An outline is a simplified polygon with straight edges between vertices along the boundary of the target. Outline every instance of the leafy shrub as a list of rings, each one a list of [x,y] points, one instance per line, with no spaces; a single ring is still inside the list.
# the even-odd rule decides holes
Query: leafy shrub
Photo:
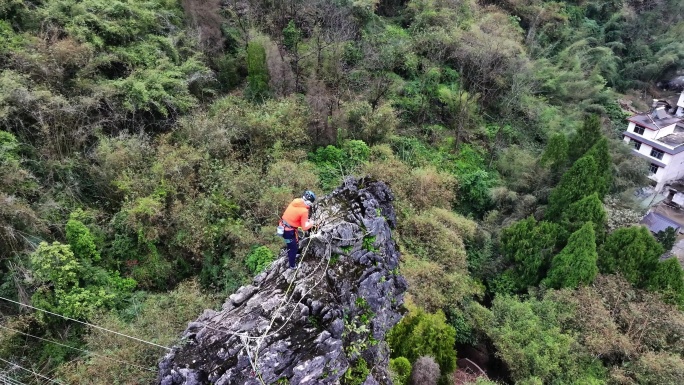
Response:
[[[325,147],[321,147],[314,153],[309,154],[309,160],[315,164],[319,177],[321,185],[324,191],[330,191],[339,185],[345,176],[355,173],[360,167],[368,161],[370,154],[370,149],[363,141],[357,140],[350,140],[344,142],[341,147],[337,147],[330,145]]]
[[[109,272],[91,265],[91,261],[87,259],[78,259],[69,246],[54,242],[51,246],[43,241],[30,257],[34,273],[38,283],[42,285],[32,296],[32,302],[38,307],[42,307],[73,318],[88,319],[93,316],[99,308],[113,308],[120,306],[136,285],[135,280],[128,278],[122,278],[116,273]]]
[[[409,292],[415,300],[424,309],[428,311],[435,311],[446,306],[452,306],[461,303],[467,298],[482,294],[483,288],[463,271],[447,272],[444,267],[437,263],[420,259],[404,252],[403,257],[402,273],[409,283]]]
[[[464,240],[472,238],[476,228],[475,223],[450,211],[439,208],[433,208],[425,212],[408,218],[400,228],[403,241],[408,251],[425,259],[434,261],[448,271],[466,271],[466,254]]]
[[[132,112],[155,112],[165,116],[187,112],[198,104],[196,97],[191,94],[188,85],[190,78],[207,78],[211,76],[205,66],[198,59],[190,59],[179,65],[167,59],[158,59],[156,67],[136,70],[124,79],[111,80],[110,84],[116,91],[124,108]]]
[[[595,383],[604,376],[600,363],[592,361],[590,357],[578,352],[572,348],[575,342],[572,336],[562,331],[559,322],[567,316],[564,309],[550,300],[540,301],[533,299],[523,302],[509,296],[497,296],[493,302],[490,317],[485,328],[497,349],[499,356],[506,364],[511,372],[511,376],[514,381],[536,381],[536,383],[548,383],[580,380]]]
[[[373,108],[367,101],[356,101],[346,107],[346,114],[348,129],[347,135],[351,139],[355,139],[362,140],[370,145],[378,144],[393,134],[399,124],[397,114],[391,105],[387,103],[383,103]]]
[[[416,370],[416,361],[423,356],[431,356],[438,363],[443,375],[450,374],[456,367],[456,353],[454,349],[455,339],[455,329],[447,324],[445,316],[441,310],[434,313],[427,313],[409,304],[409,312],[388,334],[387,339],[392,350],[392,358],[403,357],[414,363],[412,370]]]
[[[343,379],[342,384],[347,385],[360,385],[364,383],[369,375],[370,371],[364,358],[358,357],[354,366],[348,368],[344,375]]]
[[[455,191],[457,183],[453,176],[445,172],[439,172],[432,166],[427,168],[417,168],[412,170],[406,186],[402,186],[406,191],[405,193],[408,199],[419,212],[433,207],[445,209],[450,209],[455,200]]]
[[[659,232],[655,234],[655,237],[662,246],[665,251],[671,251],[676,241],[676,230],[672,227],[667,227],[666,229]]]
[[[275,260],[275,255],[271,250],[264,246],[260,246],[258,247],[254,247],[251,251],[247,256],[245,261],[252,273],[257,274],[261,273],[266,267]]]
[[[226,133],[218,132],[232,141],[240,144],[240,149],[246,154],[250,154],[257,159],[278,144],[285,153],[300,149],[309,142],[306,132],[309,111],[302,100],[294,96],[277,100],[269,99],[260,104],[252,104],[242,98],[232,96],[228,96],[217,100],[211,105],[208,116],[212,124],[216,125],[218,130],[224,130]]]
[[[403,357],[398,357],[389,360],[389,367],[391,371],[393,383],[397,385],[408,385],[409,378],[411,374],[411,364],[407,358]]]
[[[458,182],[459,188],[459,205],[466,210],[471,211],[476,214],[480,215],[487,211],[491,205],[490,189],[498,183],[495,174],[486,169],[483,151],[472,146],[463,144],[459,148],[459,152],[454,165],[455,169],[453,172]]]
[[[72,213],[69,220],[66,225],[66,238],[73,252],[79,259],[96,262],[100,261],[100,254],[97,250],[94,237],[86,226],[82,222],[77,219],[79,213]]]

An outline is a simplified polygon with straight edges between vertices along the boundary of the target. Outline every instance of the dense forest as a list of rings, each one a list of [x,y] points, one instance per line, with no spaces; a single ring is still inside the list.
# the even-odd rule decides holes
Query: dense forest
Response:
[[[389,335],[395,384],[514,383],[529,384],[684,384],[684,277],[678,259],[658,260],[669,245],[638,224],[643,213],[629,198],[631,189],[647,185],[648,164],[634,157],[620,140],[629,114],[618,101],[630,100],[636,110],[645,111],[660,91],[654,85],[684,69],[684,21],[681,2],[674,0],[549,1],[537,0],[0,0],[0,355],[0,384],[142,384],[155,382],[157,362],[189,322],[206,308],[214,308],[274,259],[283,245],[274,228],[286,204],[309,188],[321,196],[338,186],[346,175],[368,175],[388,182],[396,198],[398,229],[393,233],[402,251],[401,272],[409,283],[405,317]],[[480,363],[487,376],[466,375],[457,371],[457,357]],[[27,305],[144,340],[126,338],[18,304]]]

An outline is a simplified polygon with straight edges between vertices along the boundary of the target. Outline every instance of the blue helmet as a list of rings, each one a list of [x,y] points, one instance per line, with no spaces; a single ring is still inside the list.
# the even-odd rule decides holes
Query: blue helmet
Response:
[[[310,190],[306,190],[303,194],[302,198],[305,200],[313,203],[314,202],[316,198],[315,194],[311,191]]]

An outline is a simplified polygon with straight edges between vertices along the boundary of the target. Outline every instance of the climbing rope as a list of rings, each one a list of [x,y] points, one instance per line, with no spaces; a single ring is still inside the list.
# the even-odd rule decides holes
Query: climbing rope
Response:
[[[316,227],[316,231],[311,234],[308,238],[308,242],[301,255],[301,258],[292,276],[292,278],[277,309],[272,312],[270,320],[262,335],[258,336],[253,336],[246,332],[235,332],[215,328],[205,323],[199,323],[205,328],[233,336],[238,337],[242,346],[238,354],[244,351],[249,360],[252,371],[262,385],[266,385],[258,366],[259,355],[263,342],[268,338],[278,334],[287,325],[294,315],[300,304],[323,280],[330,266],[330,262],[332,250],[332,240],[351,241],[357,242],[370,234],[370,231],[364,231],[363,234],[357,237],[347,239],[336,237],[330,234],[328,239],[321,234],[323,227],[327,224],[336,219],[342,219],[344,215],[327,217],[325,222]],[[304,258],[307,256],[311,243],[317,239],[323,239],[326,244],[326,250],[324,256],[310,274],[300,279],[295,279],[303,263]],[[275,330],[272,330],[277,318],[281,317],[281,311],[291,305],[295,294],[292,290],[298,284],[313,278],[317,273],[322,265],[324,260],[326,261],[325,267],[320,275],[318,280],[302,294],[300,299],[294,304],[288,316],[284,318],[281,326]],[[352,224],[345,221],[345,223],[352,227]]]

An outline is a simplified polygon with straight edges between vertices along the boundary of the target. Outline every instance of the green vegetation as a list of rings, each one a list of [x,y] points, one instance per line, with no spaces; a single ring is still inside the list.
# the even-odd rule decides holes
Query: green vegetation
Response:
[[[544,282],[550,287],[559,288],[567,287],[572,288],[592,283],[598,272],[597,262],[598,256],[596,250],[595,236],[592,222],[588,222],[569,237],[568,243],[559,254],[553,257],[547,278]]]
[[[389,366],[392,373],[392,380],[394,384],[401,385],[408,385],[409,377],[411,373],[411,365],[408,359],[404,357],[397,357],[390,360]]]
[[[647,184],[647,164],[633,157],[619,136],[625,125],[624,100],[645,111],[653,98],[667,97],[655,85],[684,69],[684,24],[679,1],[638,2],[472,1],[334,1],[8,0],[0,6],[0,296],[171,346],[187,322],[263,270],[276,258],[283,241],[273,234],[274,224],[287,203],[306,189],[329,193],[348,175],[369,175],[390,183],[398,220],[392,235],[402,253],[401,266],[391,272],[408,280],[408,301],[417,304],[388,336],[397,383],[410,383],[412,378],[447,383],[455,368],[455,343],[483,347],[501,362],[504,383],[682,383],[683,271],[676,259],[658,260],[677,241],[671,230],[654,236],[637,224],[642,213],[629,204],[629,189]],[[150,383],[151,373],[3,330],[0,334],[0,357],[66,383]],[[25,312],[8,302],[0,302],[1,325],[66,345],[153,367],[161,354],[40,312]],[[378,342],[369,337],[374,315],[360,298],[361,317],[345,322],[345,347],[352,364],[343,377],[347,383],[361,383],[374,366],[357,355]],[[367,236],[362,247],[376,252],[375,238]]]
[[[410,306],[410,312],[392,330],[387,339],[392,349],[391,355],[394,359],[405,358],[411,363],[415,363],[420,357],[427,356],[433,357],[439,366],[443,380],[456,369],[456,352],[454,348],[456,333],[455,329],[446,322],[446,317],[442,311],[433,314],[425,312],[414,306]]]

